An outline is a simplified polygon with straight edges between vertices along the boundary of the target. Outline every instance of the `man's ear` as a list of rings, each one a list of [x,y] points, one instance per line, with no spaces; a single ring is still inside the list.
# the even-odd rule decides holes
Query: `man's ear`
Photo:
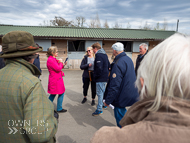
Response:
[[[140,80],[141,84],[141,88],[142,88],[144,84],[144,80],[141,76]]]

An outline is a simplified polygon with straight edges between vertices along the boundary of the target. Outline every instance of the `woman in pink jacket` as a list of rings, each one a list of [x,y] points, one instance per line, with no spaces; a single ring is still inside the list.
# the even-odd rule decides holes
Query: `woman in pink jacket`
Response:
[[[68,62],[64,63],[63,64],[62,59],[57,60],[56,58],[58,55],[58,50],[56,46],[52,46],[48,49],[47,54],[48,59],[47,62],[47,66],[49,73],[48,90],[49,95],[50,93],[49,99],[53,102],[54,99],[57,93],[59,95],[57,101],[57,111],[60,112],[67,112],[67,110],[63,109],[62,106],[63,100],[65,89],[64,82],[62,76],[64,76],[64,74],[62,70],[67,63]]]

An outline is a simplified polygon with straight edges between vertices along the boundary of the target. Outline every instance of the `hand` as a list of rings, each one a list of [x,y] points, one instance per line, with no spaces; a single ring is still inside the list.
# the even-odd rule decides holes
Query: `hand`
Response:
[[[64,67],[67,63],[67,61],[63,63]]]
[[[93,65],[90,63],[89,66],[90,67]]]
[[[58,58],[58,63],[59,63],[63,62],[61,58],[59,60]]]

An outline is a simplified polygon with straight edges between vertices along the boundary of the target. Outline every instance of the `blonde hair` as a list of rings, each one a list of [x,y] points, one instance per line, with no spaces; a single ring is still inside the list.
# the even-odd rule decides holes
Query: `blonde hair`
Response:
[[[93,51],[93,48],[91,47],[87,47],[87,49],[90,49],[93,53],[93,57],[95,57],[95,55]],[[85,55],[88,56],[88,55],[87,51]]]
[[[168,99],[171,97],[177,97],[183,99],[189,100],[190,98],[190,79],[189,81],[190,73],[190,63],[189,65],[190,57],[190,37],[186,37],[185,35],[179,34],[174,34],[168,38],[158,45],[147,54],[144,58],[138,70],[136,85],[139,91],[142,98],[147,97],[155,97],[154,103],[153,104],[148,110],[153,112],[158,110],[160,106],[161,101],[161,97],[164,96],[168,97]],[[144,81],[143,87],[141,87],[140,79],[141,77],[145,80]]]
[[[57,49],[57,46],[52,46],[50,47],[49,47],[46,55],[48,56],[46,57],[53,56],[53,53],[56,53]]]

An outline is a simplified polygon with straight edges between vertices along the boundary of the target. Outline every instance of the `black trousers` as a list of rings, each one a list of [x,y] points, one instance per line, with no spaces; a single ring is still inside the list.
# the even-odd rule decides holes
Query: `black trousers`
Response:
[[[91,79],[87,78],[83,78],[83,95],[86,96],[87,96],[87,94],[90,82],[91,82],[91,88],[92,99],[95,99],[96,93],[96,82],[92,81],[89,80]]]

